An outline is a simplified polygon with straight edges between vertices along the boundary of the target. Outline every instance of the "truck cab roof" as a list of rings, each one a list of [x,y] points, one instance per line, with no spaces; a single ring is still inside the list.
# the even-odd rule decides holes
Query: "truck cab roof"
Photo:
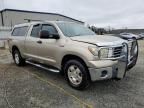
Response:
[[[65,23],[63,22],[69,23],[73,23],[75,22],[62,21],[31,21],[33,22],[24,23],[15,25],[14,28],[17,27],[28,26],[41,23]]]

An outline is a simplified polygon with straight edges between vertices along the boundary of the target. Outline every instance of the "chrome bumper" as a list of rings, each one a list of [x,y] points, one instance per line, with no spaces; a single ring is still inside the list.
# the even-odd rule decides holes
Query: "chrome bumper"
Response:
[[[115,78],[119,78],[120,79],[124,77],[126,72],[127,62],[118,61],[117,63],[112,65],[108,67],[96,68],[89,68],[90,78],[91,76],[91,81],[103,80],[108,79]]]
[[[108,59],[96,61],[90,61],[90,62],[93,66],[90,68],[89,69],[90,76],[92,81],[101,80],[109,79],[114,78],[122,79],[125,76],[127,68],[128,60],[128,46],[129,45],[125,44],[125,51],[121,57],[113,59],[110,58]]]
[[[90,63],[92,67],[90,68],[89,69],[90,76],[92,81],[101,80],[109,79],[113,78],[117,78],[121,79],[122,78],[126,75],[126,71],[130,69],[135,66],[136,62],[137,62],[138,54],[138,44],[137,40],[133,40],[132,42],[133,42],[131,47],[133,48],[129,50],[128,44],[124,44],[125,46],[125,51],[123,55],[125,55],[118,58],[111,58],[105,59],[103,59],[107,61],[105,61],[90,61]],[[134,50],[136,46],[137,50],[135,53]]]

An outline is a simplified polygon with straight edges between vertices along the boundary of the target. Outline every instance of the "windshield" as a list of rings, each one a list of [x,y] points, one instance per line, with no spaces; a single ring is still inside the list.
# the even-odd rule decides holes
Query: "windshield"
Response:
[[[96,34],[86,27],[85,27],[82,25],[74,23],[57,23],[58,27],[60,28],[64,35],[69,37],[80,36],[92,35],[96,35]]]

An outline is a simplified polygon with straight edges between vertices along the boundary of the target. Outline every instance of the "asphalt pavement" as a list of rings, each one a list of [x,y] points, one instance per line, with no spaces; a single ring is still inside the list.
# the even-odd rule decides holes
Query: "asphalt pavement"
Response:
[[[0,49],[0,108],[143,108],[144,106],[144,40],[139,40],[139,49],[140,51],[138,61],[135,67],[129,71],[127,73],[125,78],[119,81],[111,80],[93,82],[88,89],[81,91],[76,90],[68,86],[66,80],[61,75],[57,73],[53,73],[43,69],[33,66],[29,64],[23,67],[17,67],[13,62],[11,55],[8,50]]]

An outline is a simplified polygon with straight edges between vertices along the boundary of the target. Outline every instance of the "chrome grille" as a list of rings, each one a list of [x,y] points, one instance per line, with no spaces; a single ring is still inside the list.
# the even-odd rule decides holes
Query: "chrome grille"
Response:
[[[113,56],[111,57],[120,57],[121,56],[123,47],[121,46],[117,47],[114,47],[113,50]]]

